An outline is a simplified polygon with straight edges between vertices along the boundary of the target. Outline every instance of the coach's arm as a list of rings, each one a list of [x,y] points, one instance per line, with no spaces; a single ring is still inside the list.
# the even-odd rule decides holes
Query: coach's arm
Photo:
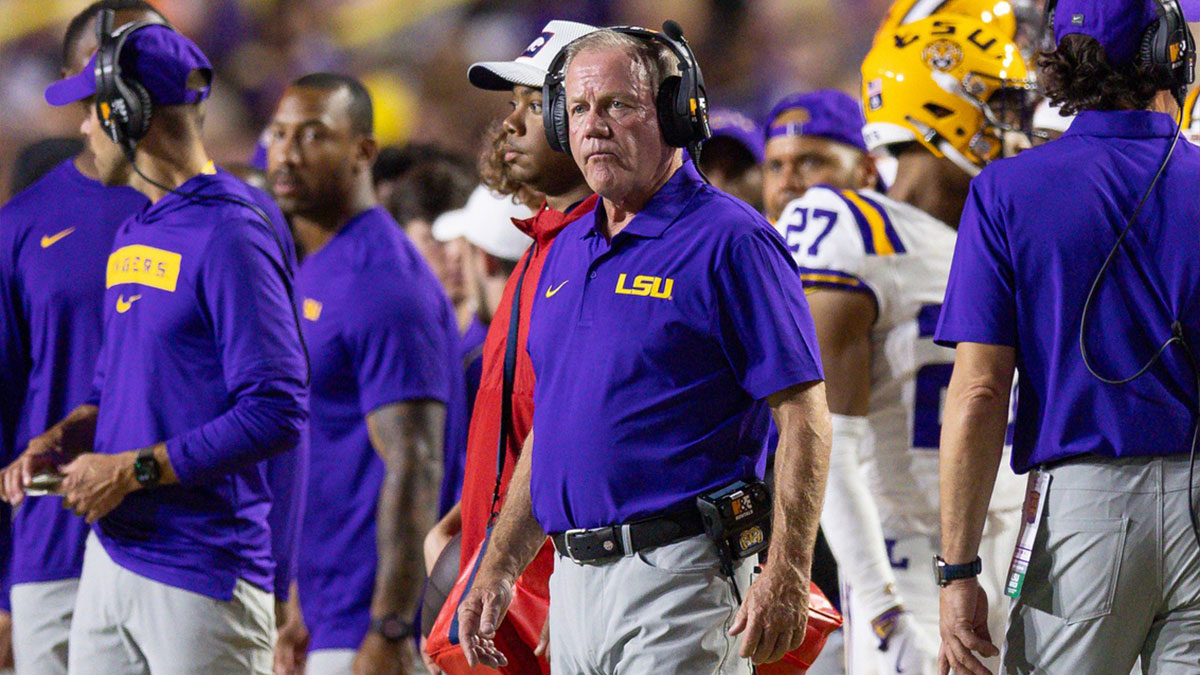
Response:
[[[976,559],[992,492],[1002,455],[1008,419],[1009,399],[1016,362],[1015,350],[1011,347],[963,342],[957,345],[954,369],[947,393],[940,444],[940,484],[943,557],[948,564],[967,564]],[[987,597],[976,578],[952,581],[940,592],[940,629],[942,644],[939,656],[939,671],[945,675],[953,668],[958,672],[982,675],[989,672],[971,651],[990,658],[998,653],[987,628]]]
[[[732,636],[744,633],[739,655],[759,663],[773,662],[800,645],[805,635],[812,559],[827,477],[831,443],[831,429],[824,382],[817,381],[799,384],[769,396],[768,400],[780,436],[775,459],[775,496],[772,537],[763,573],[749,589],[729,631]]]

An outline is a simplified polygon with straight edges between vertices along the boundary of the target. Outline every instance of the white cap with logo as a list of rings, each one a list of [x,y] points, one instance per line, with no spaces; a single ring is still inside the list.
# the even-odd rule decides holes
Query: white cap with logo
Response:
[[[481,89],[502,91],[509,90],[516,84],[540,89],[543,85],[550,64],[562,48],[572,41],[598,29],[590,25],[562,20],[551,20],[522,54],[512,61],[484,62],[475,63],[468,69],[468,78],[473,85]]]
[[[528,208],[514,203],[510,198],[494,194],[486,186],[480,185],[473,191],[464,207],[444,213],[435,220],[432,226],[433,237],[438,241],[447,242],[462,237],[492,256],[511,261],[518,261],[531,243],[532,239],[519,230],[513,223],[513,219],[527,219],[533,215]]]

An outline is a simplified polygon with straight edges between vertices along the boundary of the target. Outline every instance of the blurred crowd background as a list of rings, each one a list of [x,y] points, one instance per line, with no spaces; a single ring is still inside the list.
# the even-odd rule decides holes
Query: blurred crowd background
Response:
[[[217,77],[206,121],[207,145],[217,162],[225,164],[250,161],[259,135],[285,84],[301,74],[327,69],[359,76],[372,92],[376,109],[376,131],[381,144],[430,143],[474,156],[487,123],[507,106],[508,96],[476,90],[467,83],[466,68],[477,60],[515,58],[550,18],[569,19],[597,25],[634,24],[658,29],[664,19],[674,18],[682,25],[704,71],[711,107],[731,107],[759,120],[780,96],[798,90],[835,87],[858,97],[858,67],[891,0],[150,0],[173,24],[196,41],[214,63]],[[59,77],[61,41],[66,22],[90,0],[0,0],[0,204],[8,199],[14,158],[30,142],[52,136],[78,136],[76,111],[49,107],[43,99],[44,86]]]

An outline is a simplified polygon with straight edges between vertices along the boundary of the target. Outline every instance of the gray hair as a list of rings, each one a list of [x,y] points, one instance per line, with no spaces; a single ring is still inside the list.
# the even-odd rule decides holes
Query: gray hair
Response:
[[[566,54],[562,73],[566,73],[575,57],[586,51],[623,50],[639,65],[646,84],[650,86],[652,96],[656,95],[661,85],[668,77],[679,74],[678,59],[672,50],[660,42],[641,38],[604,27],[574,40],[565,47]]]

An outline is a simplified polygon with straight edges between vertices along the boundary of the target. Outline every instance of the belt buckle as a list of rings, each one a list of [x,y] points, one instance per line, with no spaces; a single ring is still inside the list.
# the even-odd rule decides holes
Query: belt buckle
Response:
[[[573,528],[564,532],[563,539],[566,557],[578,565],[584,565],[585,563],[576,558],[571,548],[571,536],[588,532],[587,528]]]

